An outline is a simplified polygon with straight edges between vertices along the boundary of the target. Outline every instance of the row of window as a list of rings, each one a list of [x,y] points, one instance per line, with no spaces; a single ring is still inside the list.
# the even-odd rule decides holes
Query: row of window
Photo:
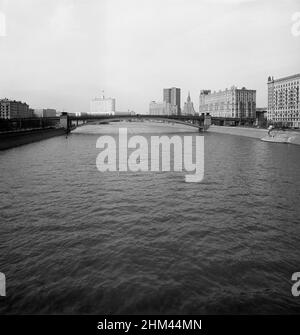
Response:
[[[297,80],[297,81],[285,83],[286,84],[275,84],[274,87],[276,88],[280,88],[278,87],[282,88],[287,87],[296,86],[298,85],[299,87],[299,80]]]

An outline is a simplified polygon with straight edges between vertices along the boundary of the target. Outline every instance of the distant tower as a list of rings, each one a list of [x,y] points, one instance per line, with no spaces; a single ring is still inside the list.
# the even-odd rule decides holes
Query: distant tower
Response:
[[[187,102],[191,102],[190,94],[190,90],[188,93]]]
[[[187,100],[184,104],[183,113],[185,115],[195,115],[195,110],[193,104],[192,100],[191,102],[190,91],[188,94]]]
[[[168,88],[163,90],[163,101],[170,104],[173,108],[174,106],[176,110],[176,114],[179,115],[181,114],[181,95],[180,88],[179,88],[171,87],[173,88]]]

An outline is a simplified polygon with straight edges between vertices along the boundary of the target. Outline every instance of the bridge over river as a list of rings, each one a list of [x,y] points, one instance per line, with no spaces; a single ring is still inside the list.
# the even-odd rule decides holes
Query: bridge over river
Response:
[[[216,124],[223,125],[229,123],[232,125],[236,125],[244,123],[252,123],[255,119],[247,118],[231,118],[213,117],[209,114],[193,115],[160,115],[138,114],[109,115],[88,115],[76,116],[64,114],[60,117],[60,125],[69,131],[73,129],[78,126],[80,122],[84,123],[102,123],[124,121],[124,120],[133,121],[150,120],[170,123],[172,124],[176,123],[197,128],[200,131],[204,131],[208,129],[211,124]]]

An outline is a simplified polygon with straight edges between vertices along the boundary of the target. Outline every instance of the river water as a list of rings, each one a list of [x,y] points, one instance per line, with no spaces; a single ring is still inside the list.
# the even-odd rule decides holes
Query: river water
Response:
[[[81,127],[66,139],[62,136],[0,152],[0,271],[6,275],[7,297],[0,297],[0,313],[42,314],[47,313],[120,314],[147,314],[250,313],[300,313],[300,298],[291,295],[292,273],[300,271],[300,146],[267,143],[251,138],[212,133],[205,134],[205,177],[202,183],[184,183],[184,172],[99,172],[96,167],[96,158],[99,152],[95,145],[99,134],[115,132],[117,125]],[[163,134],[175,132],[180,136],[197,135],[180,128],[131,125],[129,133],[133,134],[138,129],[148,137],[154,132]]]

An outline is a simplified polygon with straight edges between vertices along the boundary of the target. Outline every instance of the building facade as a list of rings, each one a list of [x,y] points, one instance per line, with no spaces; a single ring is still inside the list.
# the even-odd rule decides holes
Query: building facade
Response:
[[[196,114],[195,111],[193,104],[193,102],[192,102],[190,97],[190,93],[188,93],[187,101],[184,104],[184,106],[182,114],[185,115],[194,115]]]
[[[256,108],[256,118],[255,125],[258,126],[263,127],[267,126],[267,109],[266,107],[262,107],[260,108]]]
[[[279,123],[285,126],[292,127],[300,127],[300,108],[299,95],[300,73],[295,75],[289,76],[274,80],[273,76],[268,78],[268,103],[267,118],[269,122],[275,123]]]
[[[163,102],[159,102],[151,101],[149,105],[149,115],[165,115],[166,113],[166,107],[167,103]]]
[[[27,118],[32,117],[32,111],[27,104],[20,101],[12,100],[4,98],[6,99],[0,99],[0,118],[5,119],[6,119]]]
[[[114,98],[105,98],[105,96],[103,94],[100,98],[96,98],[91,101],[90,104],[90,114],[97,115],[115,115],[116,101]]]
[[[46,117],[56,117],[57,113],[55,109],[51,109],[47,108],[49,109],[35,109],[34,112],[34,116],[37,117],[41,117],[39,118]]]
[[[163,101],[170,104],[175,111],[176,111],[176,115],[180,115],[181,113],[181,93],[180,88],[176,88],[174,87],[172,88],[167,88],[163,90]]]
[[[177,106],[174,106],[169,103],[165,102],[159,102],[151,101],[149,105],[149,114],[152,115],[177,115]]]
[[[232,88],[221,91],[216,92],[212,92],[209,90],[203,90],[200,92],[199,103],[199,113],[208,113],[212,116],[218,117],[235,118],[255,118],[256,108],[256,90],[249,90],[244,87],[241,90],[234,86],[230,87]]]

